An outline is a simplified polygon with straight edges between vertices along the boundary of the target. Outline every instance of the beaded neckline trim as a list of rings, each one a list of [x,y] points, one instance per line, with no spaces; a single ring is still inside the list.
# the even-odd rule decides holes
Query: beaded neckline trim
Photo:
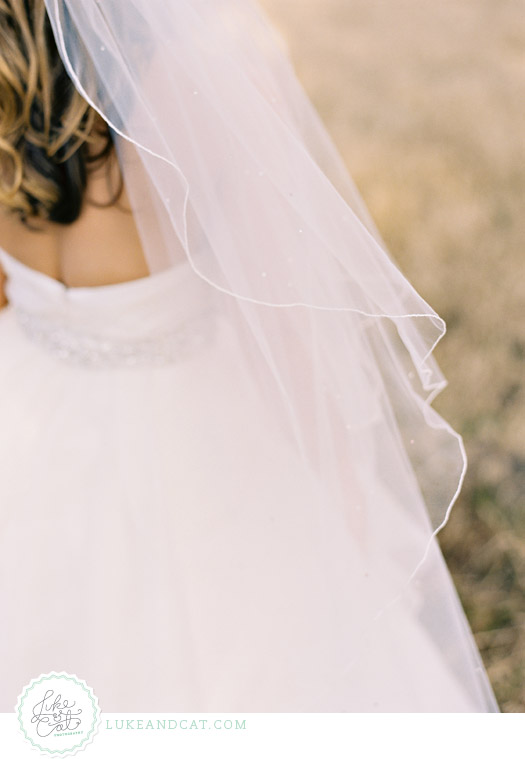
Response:
[[[192,318],[188,319],[176,329],[170,332],[136,340],[110,339],[104,337],[80,334],[63,324],[42,320],[40,316],[17,308],[16,315],[19,323],[29,338],[46,349],[55,357],[73,364],[89,367],[108,367],[162,365],[174,363],[193,353],[211,341],[216,327],[215,321],[212,317],[213,310],[207,310]]]

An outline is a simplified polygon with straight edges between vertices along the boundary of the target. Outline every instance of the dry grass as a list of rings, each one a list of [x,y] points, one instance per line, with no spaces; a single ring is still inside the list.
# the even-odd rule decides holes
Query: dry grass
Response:
[[[523,208],[525,193],[525,0],[338,0],[262,0],[288,41],[298,72],[339,147],[394,257],[418,290],[447,321],[448,333],[435,354],[451,385],[434,405],[464,436],[471,464],[464,490],[440,539],[503,711],[525,712],[525,391],[522,379],[525,366],[525,212]]]

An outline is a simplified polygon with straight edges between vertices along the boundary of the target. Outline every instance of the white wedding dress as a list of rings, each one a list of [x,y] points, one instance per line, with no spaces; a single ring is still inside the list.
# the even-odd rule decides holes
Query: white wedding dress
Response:
[[[64,670],[85,679],[97,695],[103,711],[303,712],[408,711],[496,712],[498,708],[470,630],[437,543],[409,589],[377,621],[362,628],[360,621],[371,617],[374,588],[396,592],[399,570],[394,546],[371,577],[358,538],[323,499],[323,487],[302,468],[264,410],[237,357],[236,339],[225,318],[214,311],[212,292],[186,263],[143,279],[101,287],[67,287],[0,251],[0,262],[7,275],[8,306],[0,311],[0,652],[0,710],[11,712],[24,685],[41,673]],[[405,542],[416,536],[417,526],[406,525]],[[431,634],[439,615],[442,638]]]

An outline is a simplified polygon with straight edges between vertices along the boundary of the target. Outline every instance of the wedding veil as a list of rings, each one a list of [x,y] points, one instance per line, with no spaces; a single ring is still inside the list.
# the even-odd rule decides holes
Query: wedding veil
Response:
[[[74,84],[112,128],[150,271],[154,273],[185,260],[209,286],[210,300],[236,330],[239,346],[239,371],[249,372],[267,411],[305,468],[316,477],[326,510],[336,510],[357,540],[370,576],[381,578],[384,558],[395,556],[403,578],[394,589],[389,583],[371,584],[371,618],[356,620],[364,633],[418,576],[436,532],[445,524],[462,484],[466,463],[462,439],[430,405],[445,383],[432,351],[445,332],[444,322],[418,294],[394,264],[334,146],[297,79],[272,29],[252,0],[45,0],[59,51]]]

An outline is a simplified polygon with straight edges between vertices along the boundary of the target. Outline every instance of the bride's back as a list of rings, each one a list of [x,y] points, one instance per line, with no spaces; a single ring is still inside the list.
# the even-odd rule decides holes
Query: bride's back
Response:
[[[77,220],[67,226],[49,222],[33,222],[34,229],[25,225],[14,215],[0,214],[0,247],[27,265],[61,281],[70,287],[106,285],[138,278],[149,274],[134,220],[124,189],[117,203],[106,206],[109,196],[107,167],[113,175],[118,171],[116,160],[109,165],[90,174],[83,208]],[[114,176],[109,182],[114,186]]]

